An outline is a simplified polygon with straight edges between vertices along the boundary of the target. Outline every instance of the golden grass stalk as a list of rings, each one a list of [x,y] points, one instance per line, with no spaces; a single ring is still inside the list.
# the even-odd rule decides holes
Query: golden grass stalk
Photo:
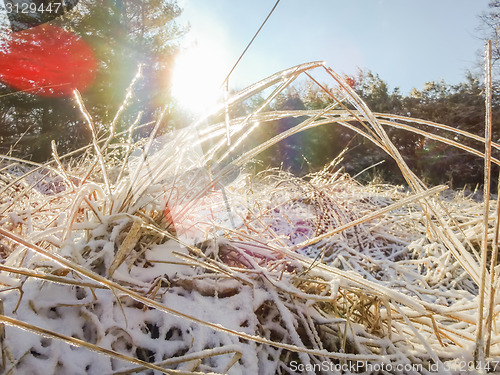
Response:
[[[484,170],[484,209],[483,218],[484,222],[481,261],[481,277],[479,287],[478,321],[477,325],[475,357],[481,367],[484,368],[485,358],[485,344],[483,335],[484,321],[483,323],[485,298],[488,246],[489,218],[490,205],[491,165],[491,144],[492,134],[491,101],[492,97],[491,88],[491,56],[492,48],[491,39],[486,44],[485,65],[485,80],[486,94],[485,103],[486,107],[485,128],[485,147]],[[494,299],[494,296],[489,297]],[[487,323],[486,325],[492,326]]]
[[[232,359],[227,366],[225,371],[222,373],[227,373],[230,369],[238,360],[242,355],[240,349],[236,346],[226,346],[210,349],[208,349],[198,353],[193,353],[187,354],[182,357],[178,358],[171,358],[163,361],[157,364],[157,366],[163,366],[161,367],[172,365],[193,361],[201,361],[199,360],[221,355],[230,354],[234,354]],[[133,373],[147,369],[147,367],[141,366],[127,370],[114,372],[113,375],[124,375]],[[193,372],[189,372],[190,374],[194,374]],[[204,372],[203,374],[208,374]]]
[[[417,201],[422,198],[435,195],[442,191],[446,190],[449,187],[442,185],[444,186],[437,186],[417,194],[410,196],[395,203],[364,216],[364,217],[354,220],[343,226],[338,227],[331,231],[298,244],[291,251],[296,251],[308,246],[315,244],[321,240],[332,236],[346,230],[347,229],[372,220],[398,208],[413,202]]]
[[[77,89],[74,92],[75,99],[91,131],[92,139],[93,146],[99,163],[104,180],[106,191],[112,201],[112,192],[105,161],[104,162],[104,157],[98,143],[98,139],[95,127],[92,119],[90,114],[84,105],[83,100]]]
[[[108,271],[108,276],[112,277],[117,268],[124,262],[127,257],[129,257],[133,249],[136,245],[140,237],[142,224],[141,220],[134,220],[131,227],[125,238],[121,244],[118,250]]]
[[[35,326],[2,314],[0,314],[0,321],[6,324],[22,329],[27,330],[39,335],[61,340],[71,345],[85,348],[105,355],[111,357],[138,365],[139,365],[143,368],[155,370],[165,374],[180,375],[200,375],[208,373],[192,372],[188,372],[166,369],[160,366],[137,359],[97,345],[92,344],[76,338],[63,335],[50,330]],[[214,373],[210,373],[208,374],[217,375]]]

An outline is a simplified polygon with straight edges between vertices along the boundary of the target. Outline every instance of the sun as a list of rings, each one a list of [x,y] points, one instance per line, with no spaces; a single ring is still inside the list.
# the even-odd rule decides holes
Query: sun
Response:
[[[175,63],[172,80],[172,95],[180,106],[192,112],[198,113],[209,111],[218,101],[223,95],[223,91],[222,84],[227,73],[227,53],[220,45],[214,44],[205,44],[203,45],[195,45],[182,51],[178,56]]]

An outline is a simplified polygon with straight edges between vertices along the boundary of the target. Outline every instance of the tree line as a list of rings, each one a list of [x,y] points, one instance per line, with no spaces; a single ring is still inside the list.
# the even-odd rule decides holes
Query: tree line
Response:
[[[82,94],[84,104],[92,115],[97,129],[106,131],[125,98],[126,90],[142,64],[142,75],[134,90],[134,95],[128,108],[120,119],[118,130],[125,130],[141,112],[141,124],[157,119],[158,114],[171,100],[168,89],[174,57],[179,45],[179,39],[185,31],[176,21],[182,10],[175,0],[86,0],[64,15],[52,21],[52,25],[63,27],[86,41],[94,52],[98,62],[94,84]],[[0,82],[0,153],[13,155],[37,161],[44,161],[51,157],[51,140],[55,140],[61,154],[88,144],[91,139],[90,130],[72,96],[62,97],[49,97],[41,95],[34,95],[29,91],[18,91]],[[50,56],[51,50],[47,47],[42,53]]]
[[[390,114],[416,118],[445,124],[484,137],[485,109],[483,78],[468,72],[463,82],[456,84],[448,84],[443,81],[426,83],[422,89],[414,89],[407,95],[401,94],[398,88],[390,90],[386,82],[375,73],[361,70],[357,76],[346,76],[347,81],[373,112]],[[268,152],[264,158],[269,165],[281,166],[298,174],[303,174],[317,170],[336,157],[346,148],[342,164],[346,171],[352,175],[370,169],[360,178],[369,180],[376,176],[388,182],[395,183],[404,182],[396,164],[379,148],[350,129],[337,125],[314,128],[296,135]],[[483,159],[457,148],[402,129],[386,127],[385,130],[409,166],[426,181],[431,184],[447,183],[455,187],[471,186],[481,184],[483,179]],[[331,103],[331,98],[311,83],[304,88],[290,88],[277,99],[272,109],[279,110],[304,109],[320,109]],[[500,99],[499,90],[493,90],[493,140],[500,143]],[[285,119],[267,127],[263,132],[275,134],[297,124],[300,119]],[[483,146],[478,142],[456,134],[453,140],[480,150]],[[439,130],[429,126],[419,126],[422,130],[439,135]]]
[[[175,0],[150,0],[139,2],[132,0],[88,0],[53,22],[79,35],[91,45],[98,61],[95,84],[83,94],[83,101],[94,118],[97,128],[103,131],[109,127],[125,96],[126,90],[141,63],[143,67],[143,75],[136,85],[131,103],[117,125],[118,130],[125,130],[141,114],[140,123],[147,123],[158,118],[160,112],[169,106],[174,114],[176,110],[169,92],[169,78],[180,39],[185,31],[176,21],[182,11]],[[0,83],[0,153],[41,161],[51,158],[50,140],[55,139],[60,154],[90,143],[90,131],[72,97],[54,98],[33,95],[29,92],[20,92]],[[415,89],[405,96],[397,89],[390,89],[385,81],[375,73],[365,70],[354,76],[347,77],[355,91],[363,98],[372,111],[420,118],[445,124],[479,135],[484,134],[484,88],[481,76],[468,73],[462,83],[429,82],[421,89]],[[260,157],[263,165],[278,165],[299,174],[317,170],[337,156],[347,147],[343,164],[347,172],[355,174],[380,162],[385,162],[359,176],[368,180],[376,175],[390,182],[402,182],[397,166],[378,148],[348,129],[337,126],[323,126],[292,137]],[[400,129],[386,128],[387,132],[411,168],[431,184],[449,183],[456,187],[482,183],[482,159],[455,148]],[[329,98],[311,86],[290,88],[279,96],[271,106],[270,110],[299,109],[317,109],[329,104]],[[491,0],[489,11],[480,16],[484,37],[498,41],[500,13],[500,0]],[[256,142],[293,125],[297,119],[285,119],[270,125],[256,134]],[[495,81],[493,99],[494,141],[500,140],[498,128],[500,104],[498,81]],[[165,128],[178,125],[180,115],[173,114],[165,118]],[[500,59],[498,43],[494,43],[494,67],[497,72]],[[456,141],[477,147],[471,140],[457,137]],[[424,128],[430,132],[437,132],[431,128]],[[251,106],[240,111],[250,110]]]

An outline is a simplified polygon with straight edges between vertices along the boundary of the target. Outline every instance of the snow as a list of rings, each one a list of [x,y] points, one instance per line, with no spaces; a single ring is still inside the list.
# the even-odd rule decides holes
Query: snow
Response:
[[[361,185],[332,165],[303,179],[280,170],[251,175],[244,168],[255,149],[227,162],[225,123],[210,127],[202,140],[194,127],[135,144],[128,159],[109,150],[103,156],[110,169],[122,171],[120,181],[110,178],[109,186],[97,166],[90,174],[88,165],[98,165],[92,158],[67,171],[70,181],[55,167],[36,168],[28,163],[16,162],[1,170],[5,175],[0,220],[2,265],[11,268],[0,271],[1,320],[6,323],[4,338],[0,341],[5,360],[5,373],[64,374],[159,373],[161,368],[200,373],[256,374],[294,374],[292,363],[307,365],[307,369],[360,362],[367,365],[411,365],[422,367],[412,372],[429,374],[435,363],[441,372],[452,368],[453,360],[470,360],[475,344],[479,265],[473,250],[481,240],[481,204],[459,194],[437,195],[437,190],[427,190],[410,178],[411,189],[387,185]],[[357,109],[381,140],[390,142],[375,118],[352,93],[336,89],[339,95]],[[246,116],[229,124],[230,136],[244,133],[231,147],[241,143],[249,132]],[[302,70],[322,65],[317,62],[278,74],[261,83],[266,88]],[[355,121],[350,111],[330,112],[307,111],[304,116],[337,117],[348,123]],[[491,357],[500,356],[497,313],[493,322]],[[251,123],[272,120],[274,115],[254,113]],[[489,241],[493,238],[493,223],[490,219]],[[213,141],[205,153],[200,145]],[[395,145],[383,143],[391,153]]]

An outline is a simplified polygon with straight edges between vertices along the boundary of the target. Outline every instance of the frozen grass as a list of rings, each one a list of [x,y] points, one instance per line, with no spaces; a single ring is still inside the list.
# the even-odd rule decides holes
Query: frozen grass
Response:
[[[410,170],[384,130],[387,125],[417,132],[483,157],[485,151],[469,148],[453,139],[457,129],[416,119],[372,113],[339,75],[319,62],[305,64],[280,72],[232,96],[210,117],[222,119],[210,126],[203,120],[177,132],[157,137],[159,120],[149,138],[135,144],[131,140],[138,121],[127,134],[115,134],[115,126],[133,91],[132,85],[120,110],[107,132],[96,127],[77,92],[75,97],[94,136],[93,144],[76,154],[59,156],[54,145],[54,160],[42,166],[4,155],[0,172],[1,298],[0,322],[1,364],[4,374],[87,374],[174,373],[285,374],[298,372],[298,363],[311,373],[335,373],[335,366],[356,364],[359,373],[373,373],[371,365],[394,366],[406,366],[404,373],[458,373],[459,360],[471,361],[475,351],[479,300],[489,301],[490,290],[495,291],[499,279],[480,266],[483,236],[490,245],[497,240],[495,201],[486,207],[459,192],[444,192],[445,186],[429,188]],[[262,151],[290,135],[318,126],[347,126],[376,144],[396,161],[409,187],[370,184],[363,186],[341,171],[338,159],[319,172],[301,179],[277,169],[254,175],[247,173],[246,164]],[[301,75],[317,83],[333,99],[329,107],[315,111],[266,112],[267,105]],[[282,117],[306,118],[300,124],[253,148],[244,148],[247,137],[257,128]],[[484,321],[491,327],[491,341],[486,343],[489,360],[500,356],[497,322],[499,309],[494,304],[491,310],[485,305]],[[229,118],[230,109],[257,94],[266,92],[262,106],[243,118]],[[422,130],[419,125],[439,127],[442,131],[439,137]],[[462,136],[474,138],[484,145],[484,139],[462,132]],[[328,79],[329,89],[319,84],[319,79]],[[483,210],[490,215],[485,229]]]

